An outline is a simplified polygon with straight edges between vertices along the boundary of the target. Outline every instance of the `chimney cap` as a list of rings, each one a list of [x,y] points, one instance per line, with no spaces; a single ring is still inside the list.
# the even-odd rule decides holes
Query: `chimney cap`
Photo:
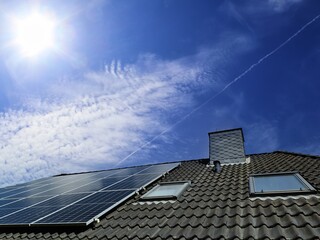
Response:
[[[241,128],[234,128],[232,129],[228,129],[216,131],[210,132],[208,134],[209,136],[213,134],[227,132],[240,130],[241,132],[242,138],[244,143],[245,140],[244,139],[243,129]]]

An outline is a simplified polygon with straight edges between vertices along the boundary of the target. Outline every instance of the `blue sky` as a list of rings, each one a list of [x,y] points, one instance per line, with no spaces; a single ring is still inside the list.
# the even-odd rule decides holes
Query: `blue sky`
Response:
[[[208,132],[242,126],[245,135],[246,153],[255,153],[282,150],[320,154],[320,113],[319,109],[320,67],[320,19],[316,20],[290,41],[201,108],[196,108],[214,96],[257,61],[275,49],[320,13],[320,4],[318,0],[214,1],[120,0],[60,1],[0,1],[0,152],[1,186],[61,173],[101,169],[149,163],[191,159],[208,157]],[[17,48],[10,43],[13,37],[10,16],[22,16],[34,9],[52,14],[59,22],[55,30],[55,49],[49,49],[32,58],[21,56]]]

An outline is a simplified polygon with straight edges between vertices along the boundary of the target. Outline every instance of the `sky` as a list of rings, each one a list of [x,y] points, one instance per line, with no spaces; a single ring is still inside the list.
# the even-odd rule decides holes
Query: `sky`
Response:
[[[0,186],[5,186],[62,173],[78,172],[208,157],[208,132],[219,130],[243,127],[246,154],[283,150],[320,155],[320,93],[320,17],[320,2],[316,0],[268,0],[264,1],[246,0],[237,1],[225,0],[218,1],[204,0],[137,0],[133,1],[117,0],[95,0],[8,1],[0,0]],[[12,19],[23,19],[35,11],[55,19],[53,45],[37,54],[27,57],[16,44],[15,27]]]

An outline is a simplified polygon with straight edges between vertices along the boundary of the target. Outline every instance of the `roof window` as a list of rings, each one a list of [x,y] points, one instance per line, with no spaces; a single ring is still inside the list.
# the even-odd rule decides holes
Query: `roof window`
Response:
[[[141,199],[146,200],[150,200],[169,199],[175,199],[179,197],[186,189],[190,184],[190,182],[188,181],[183,181],[181,182],[168,182],[160,183],[148,192],[141,197]]]
[[[295,172],[288,172],[286,173],[277,173],[259,174],[251,175],[249,179],[250,187],[250,195],[269,195],[273,194],[302,193],[312,192],[316,191],[299,173]]]

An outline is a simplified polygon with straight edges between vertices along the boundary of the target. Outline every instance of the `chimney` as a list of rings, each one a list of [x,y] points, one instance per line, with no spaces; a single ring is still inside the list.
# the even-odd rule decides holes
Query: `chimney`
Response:
[[[221,164],[234,163],[238,163],[245,162],[244,140],[242,128],[233,129],[220,131],[218,131],[209,133],[209,148],[210,164],[214,164],[216,162],[220,162]]]

